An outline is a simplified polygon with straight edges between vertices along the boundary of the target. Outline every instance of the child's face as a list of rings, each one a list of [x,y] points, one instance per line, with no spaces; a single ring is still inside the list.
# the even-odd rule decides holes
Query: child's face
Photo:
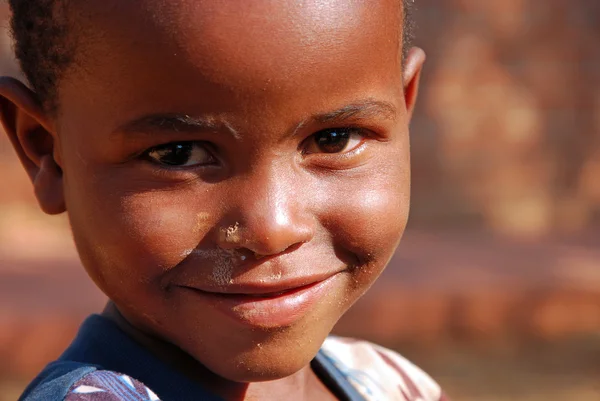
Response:
[[[391,258],[405,227],[409,206],[409,147],[408,126],[422,55],[413,52],[403,85],[400,36],[401,22],[398,0],[302,1],[107,0],[74,2],[77,31],[81,36],[76,64],[59,84],[59,117],[54,120],[55,158],[63,173],[64,195],[76,243],[88,273],[136,328],[173,343],[222,377],[238,381],[252,381],[288,376],[308,363],[341,315],[369,288]]]

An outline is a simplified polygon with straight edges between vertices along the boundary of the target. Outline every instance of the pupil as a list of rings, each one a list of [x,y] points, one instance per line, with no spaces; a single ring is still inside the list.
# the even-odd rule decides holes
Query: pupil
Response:
[[[344,131],[335,131],[327,131],[320,133],[316,137],[316,142],[322,152],[326,153],[337,153],[343,151],[347,144],[348,143],[350,134]]]
[[[165,164],[172,165],[183,165],[187,163],[191,155],[192,149],[192,144],[176,144],[164,149],[159,152],[160,157],[160,161]]]

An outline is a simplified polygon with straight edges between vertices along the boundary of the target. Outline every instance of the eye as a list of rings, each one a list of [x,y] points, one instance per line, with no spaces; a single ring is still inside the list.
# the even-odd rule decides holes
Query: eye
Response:
[[[157,146],[152,148],[146,152],[147,157],[153,161],[159,164],[170,166],[187,167],[192,166],[213,164],[216,160],[201,142],[178,142]]]
[[[310,154],[315,153],[325,153],[329,154],[342,153],[346,153],[351,151],[358,147],[365,139],[364,135],[360,129],[354,128],[335,128],[333,129],[328,129],[317,132],[309,138],[304,153]]]

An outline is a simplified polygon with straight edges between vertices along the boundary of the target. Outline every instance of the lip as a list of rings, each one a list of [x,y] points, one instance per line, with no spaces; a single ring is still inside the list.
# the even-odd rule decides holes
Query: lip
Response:
[[[271,296],[276,293],[296,290],[325,280],[339,272],[325,272],[318,274],[313,274],[309,276],[291,277],[282,278],[281,274],[276,278],[270,278],[269,280],[251,281],[238,282],[232,281],[225,286],[206,285],[205,283],[197,283],[192,280],[184,284],[180,282],[180,285],[213,294],[222,295],[254,295],[258,296],[260,295]]]
[[[307,285],[305,280],[300,279],[275,286],[266,286],[258,284],[232,285],[217,292],[207,291],[193,287],[185,286],[179,286],[183,289],[192,292],[222,313],[238,322],[251,327],[268,329],[286,327],[301,319],[334,285],[341,273],[336,273],[316,280],[313,278]]]

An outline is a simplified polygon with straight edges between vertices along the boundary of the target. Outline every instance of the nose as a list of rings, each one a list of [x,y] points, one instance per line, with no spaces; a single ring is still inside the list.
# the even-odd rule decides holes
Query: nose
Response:
[[[294,247],[310,241],[314,237],[315,221],[310,211],[310,197],[300,188],[293,174],[280,172],[275,168],[270,168],[268,172],[255,172],[249,177],[239,178],[236,186],[234,203],[229,203],[229,211],[227,217],[219,227],[218,244],[221,248],[230,249],[246,249],[258,257],[276,255]]]

